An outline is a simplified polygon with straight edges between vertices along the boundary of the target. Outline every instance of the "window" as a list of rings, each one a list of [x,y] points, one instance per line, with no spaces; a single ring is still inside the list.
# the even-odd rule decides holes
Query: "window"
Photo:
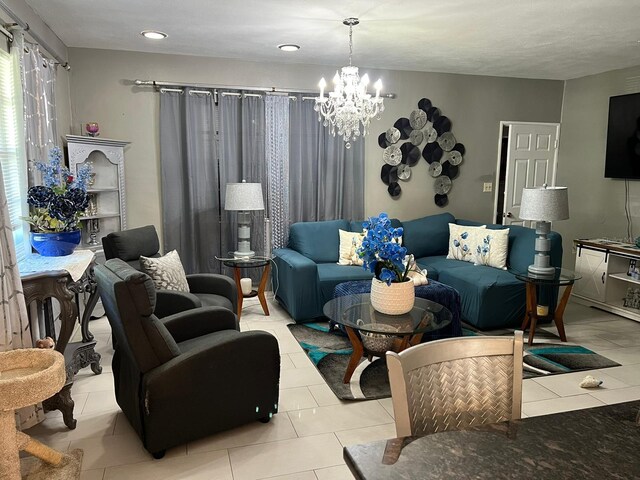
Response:
[[[22,105],[18,68],[11,56],[4,51],[0,49],[0,162],[8,204],[10,221],[11,222],[18,261],[28,254],[28,239],[26,233],[26,223],[20,217],[27,215],[28,211],[26,203],[26,163],[22,130],[23,121],[21,117]]]

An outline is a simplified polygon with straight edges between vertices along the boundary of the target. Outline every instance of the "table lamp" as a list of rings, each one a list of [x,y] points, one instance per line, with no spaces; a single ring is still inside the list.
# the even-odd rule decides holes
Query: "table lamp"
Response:
[[[228,183],[226,187],[225,202],[225,210],[232,211],[238,211],[238,248],[234,253],[234,257],[239,258],[250,258],[255,256],[255,252],[250,249],[250,233],[251,211],[264,210],[264,204],[261,185],[260,183],[247,183],[244,179],[241,183]]]
[[[568,187],[549,187],[545,184],[541,187],[523,189],[519,216],[520,220],[531,220],[536,222],[536,232],[534,264],[528,267],[529,273],[542,276],[554,276],[555,268],[550,265],[549,253],[551,244],[547,236],[550,231],[550,221],[569,219],[568,196]]]

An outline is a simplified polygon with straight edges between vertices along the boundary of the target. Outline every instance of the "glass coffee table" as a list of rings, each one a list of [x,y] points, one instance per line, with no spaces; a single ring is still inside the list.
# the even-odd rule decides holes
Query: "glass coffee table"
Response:
[[[363,357],[384,357],[385,352],[389,350],[399,352],[420,342],[424,333],[440,329],[450,324],[452,320],[452,313],[445,307],[432,301],[417,297],[413,308],[408,314],[398,315],[391,315],[383,314],[374,310],[371,304],[369,294],[357,294],[338,297],[326,303],[323,308],[324,315],[345,329],[353,348],[353,352],[343,379],[343,383],[349,383],[352,375]]]

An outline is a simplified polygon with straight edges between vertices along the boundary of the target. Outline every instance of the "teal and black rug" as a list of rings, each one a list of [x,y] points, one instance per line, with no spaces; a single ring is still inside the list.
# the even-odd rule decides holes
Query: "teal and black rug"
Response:
[[[390,391],[385,360],[375,357],[372,363],[364,358],[357,368],[349,385],[342,382],[352,349],[347,337],[338,331],[329,331],[328,322],[289,325],[289,329],[307,354],[336,396],[343,400],[366,400],[390,397]],[[576,371],[613,367],[620,365],[582,346],[569,343],[560,343],[556,337],[540,329],[536,334],[536,343],[530,347],[525,343],[525,351],[523,361],[524,378],[565,373]],[[464,335],[480,335],[482,334],[463,327]],[[512,331],[504,333],[511,335]]]

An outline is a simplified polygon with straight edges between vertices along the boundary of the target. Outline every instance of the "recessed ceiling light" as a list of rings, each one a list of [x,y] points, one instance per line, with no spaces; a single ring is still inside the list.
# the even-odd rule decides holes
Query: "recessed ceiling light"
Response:
[[[278,45],[278,48],[282,50],[287,52],[291,52],[296,51],[300,49],[300,47],[299,45],[291,44],[280,44],[282,45]]]
[[[145,37],[145,38],[157,40],[163,39],[169,36],[165,33],[159,31],[153,30],[145,30],[141,32],[141,35]]]

